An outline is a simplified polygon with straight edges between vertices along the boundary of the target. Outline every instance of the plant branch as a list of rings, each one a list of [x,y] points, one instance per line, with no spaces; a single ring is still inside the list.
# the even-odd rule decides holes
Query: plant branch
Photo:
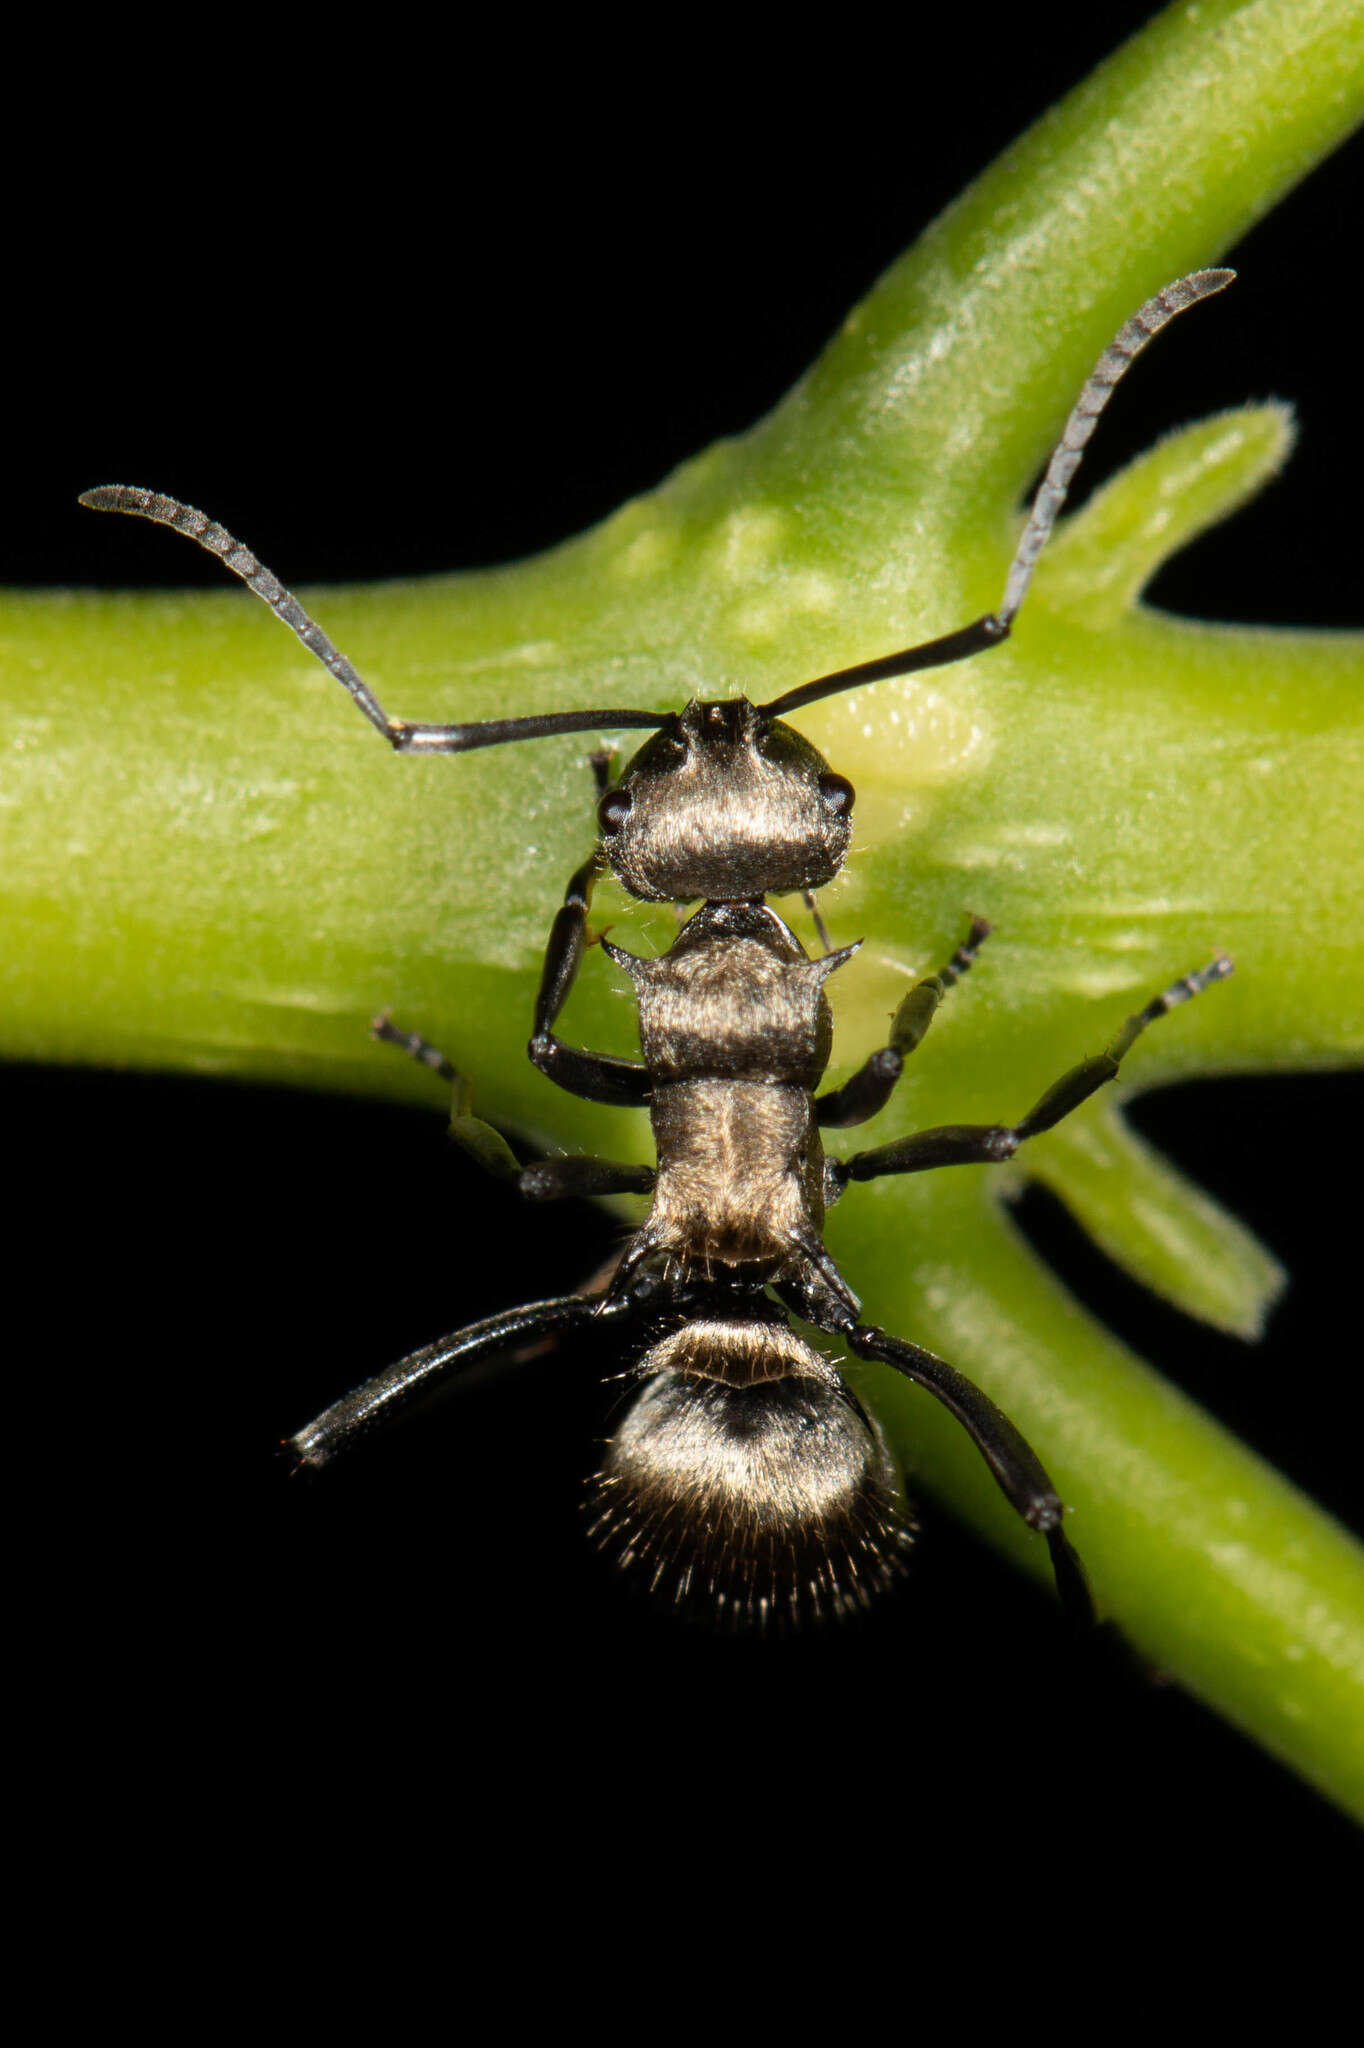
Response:
[[[513,570],[319,594],[307,602],[396,714],[427,721],[778,689],[962,623],[997,601],[1024,489],[1102,343],[1155,285],[1218,256],[1357,122],[1364,107],[1364,19],[1354,0],[1212,0],[1159,18],[987,172],[883,279],[792,396],[748,435],[703,455],[590,534]],[[849,1067],[879,1040],[906,977],[951,950],[964,906],[988,912],[999,933],[927,1063],[934,1123],[1016,1112],[1071,1059],[1105,1041],[1127,1008],[1225,945],[1238,975],[1148,1035],[1130,1063],[1133,1088],[1182,1075],[1344,1064],[1364,1043],[1364,974],[1352,936],[1364,895],[1364,649],[1359,638],[1196,625],[1141,609],[1138,593],[1163,554],[1256,489],[1288,452],[1283,414],[1259,407],[1188,430],[1134,465],[1060,534],[1009,647],[957,669],[858,692],[800,721],[859,791],[859,855],[824,907],[836,930],[870,940],[838,991],[839,1062]],[[11,1056],[188,1069],[425,1098],[426,1076],[369,1046],[366,1019],[386,1001],[477,1075],[480,1110],[551,1143],[643,1157],[643,1119],[572,1102],[532,1072],[521,1051],[549,915],[592,830],[583,743],[571,738],[454,761],[394,758],[287,634],[244,594],[202,596],[6,595],[0,616],[5,756],[0,1041]],[[982,1171],[855,1191],[830,1234],[875,1319],[939,1347],[1004,1405],[1056,1470],[1103,1602],[1147,1653],[1337,1797],[1364,1812],[1357,1729],[1364,1704],[1364,1572],[1342,1534],[1083,1317],[1004,1227]],[[1037,1144],[1032,1166],[1131,1268],[1215,1323],[1252,1327],[1276,1286],[1276,1269],[1247,1234],[1098,1119]],[[917,1469],[1004,1547],[1036,1563],[966,1446],[921,1400],[874,1382]],[[584,1042],[628,1052],[628,1019],[604,960],[592,959],[566,1023]],[[1149,1221],[1168,1202],[1184,1247],[1157,1246]],[[648,914],[621,901],[604,912],[642,935]],[[1146,1227],[1116,1222],[1124,1202],[1145,1203]],[[909,1089],[883,1135],[925,1098]]]

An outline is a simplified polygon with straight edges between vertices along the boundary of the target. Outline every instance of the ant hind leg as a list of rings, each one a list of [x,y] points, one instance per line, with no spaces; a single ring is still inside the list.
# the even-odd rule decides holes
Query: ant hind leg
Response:
[[[409,1354],[333,1404],[287,1440],[285,1447],[296,1455],[299,1469],[319,1469],[452,1373],[524,1341],[548,1337],[585,1324],[602,1311],[602,1298],[578,1295],[551,1299],[504,1311]]]
[[[1012,1422],[974,1383],[933,1353],[873,1326],[860,1325],[844,1333],[849,1347],[857,1356],[886,1363],[933,1394],[963,1426],[981,1453],[1006,1498],[1029,1527],[1046,1536],[1060,1603],[1073,1621],[1088,1628],[1097,1619],[1083,1567],[1063,1528],[1064,1504],[1036,1454]]]

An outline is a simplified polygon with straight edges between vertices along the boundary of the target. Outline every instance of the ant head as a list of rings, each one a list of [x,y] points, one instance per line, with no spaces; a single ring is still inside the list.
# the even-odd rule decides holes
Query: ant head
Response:
[[[734,901],[824,887],[841,868],[850,843],[853,790],[804,737],[743,697],[719,702],[692,701],[641,747],[599,806],[599,821],[611,867],[630,893],[645,900],[684,901],[698,898]]]
[[[784,1627],[860,1609],[899,1575],[910,1541],[896,1468],[881,1434],[830,1364],[783,1323],[710,1316],[686,1325],[652,1347],[639,1364],[645,1383],[614,1435],[592,1489],[593,1534],[623,1569],[646,1575],[655,1594],[734,1626]]]

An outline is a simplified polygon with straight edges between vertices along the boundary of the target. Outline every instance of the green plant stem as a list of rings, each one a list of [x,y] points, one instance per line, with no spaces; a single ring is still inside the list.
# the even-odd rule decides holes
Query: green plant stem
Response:
[[[1134,305],[1173,274],[1215,259],[1352,127],[1364,110],[1364,18],[1352,0],[1173,7],[1007,153],[887,275],[794,393],[749,435],[711,451],[590,534],[514,570],[323,593],[309,602],[395,713],[424,719],[772,690],[960,623],[997,601],[1023,491],[1100,347]],[[1364,1044],[1364,972],[1350,939],[1363,898],[1364,656],[1359,638],[1193,625],[1142,609],[1139,592],[1165,554],[1262,484],[1290,445],[1282,412],[1255,407],[1179,435],[1133,466],[1059,535],[1011,646],[961,668],[853,694],[799,721],[859,789],[859,850],[824,914],[868,946],[835,986],[841,1068],[875,1045],[906,978],[951,950],[965,907],[989,913],[998,934],[877,1131],[1018,1113],[1065,1064],[1107,1039],[1123,1012],[1221,944],[1237,956],[1238,976],[1141,1040],[1129,1081],[1346,1064]],[[8,594],[0,614],[5,749],[0,1042],[10,1055],[179,1068],[419,1097],[430,1080],[368,1044],[365,1021],[387,1001],[476,1075],[481,1110],[546,1142],[643,1157],[644,1119],[571,1101],[532,1073],[520,1050],[553,904],[591,832],[584,746],[568,739],[459,761],[393,759],[305,654],[243,593],[199,598]],[[1349,1539],[1079,1314],[1001,1223],[991,1176],[977,1171],[856,1191],[832,1220],[830,1239],[876,1320],[940,1347],[1011,1412],[1061,1482],[1102,1601],[1144,1651],[1341,1801],[1364,1813],[1364,1569]],[[1111,1102],[1032,1148],[1026,1160],[1134,1271],[1223,1327],[1257,1328],[1279,1275],[1243,1229],[1134,1146]],[[1038,1561],[958,1431],[882,1377],[873,1385],[920,1477],[1014,1554]],[[591,958],[566,1023],[585,1042],[628,1051],[628,1015],[604,960]],[[667,919],[622,902],[607,907],[627,945],[666,944]]]

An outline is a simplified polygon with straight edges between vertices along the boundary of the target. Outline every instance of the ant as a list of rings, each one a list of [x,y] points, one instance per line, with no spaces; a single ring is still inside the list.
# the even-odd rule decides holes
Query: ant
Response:
[[[840,1086],[819,1094],[833,1039],[825,982],[858,948],[830,949],[813,897],[844,865],[855,792],[785,717],[846,689],[968,658],[1007,638],[1098,415],[1134,357],[1173,316],[1232,281],[1230,270],[1204,270],[1159,291],[1122,328],[1085,383],[1043,477],[1007,577],[1001,608],[944,637],[805,682],[769,702],[692,700],[679,712],[603,708],[442,726],[391,719],[346,658],[248,549],[198,511],[152,491],[109,485],[83,493],[82,504],[166,523],[221,558],[330,670],[397,753],[456,753],[533,737],[642,728],[653,731],[614,782],[609,753],[594,754],[599,842],[570,880],[547,945],[528,1056],[544,1076],[588,1101],[649,1108],[657,1166],[570,1155],[521,1167],[502,1136],[472,1113],[470,1082],[431,1044],[379,1017],[372,1030],[429,1067],[453,1088],[452,1136],[481,1165],[537,1201],[625,1193],[653,1196],[604,1289],[534,1302],[489,1317],[404,1358],[325,1410],[289,1440],[303,1467],[318,1468],[438,1381],[485,1356],[586,1326],[636,1332],[632,1368],[639,1387],[591,1483],[595,1538],[660,1592],[734,1624],[780,1624],[861,1608],[899,1576],[912,1538],[899,1476],[881,1429],[830,1361],[791,1326],[792,1315],[928,1389],[966,1429],[1014,1510],[1046,1540],[1062,1604],[1078,1622],[1094,1620],[1085,1571],[1063,1528],[1064,1506],[1038,1457],[1007,1417],[960,1372],[922,1347],[860,1320],[860,1305],[822,1242],[823,1216],[852,1181],[1007,1159],[1110,1082],[1143,1029],[1232,970],[1225,955],[1176,981],[1123,1024],[1104,1051],[1064,1073],[1017,1123],[924,1129],[845,1159],[825,1157],[820,1131],[859,1125],[883,1109],[946,993],[971,966],[991,927],[978,916],[949,962],[906,993],[883,1046]],[[566,1045],[553,1029],[581,967],[593,884],[607,867],[638,900],[699,905],[662,956],[640,957],[602,941],[635,985],[642,1061],[624,1060]],[[801,892],[825,950],[813,959],[764,898]]]

